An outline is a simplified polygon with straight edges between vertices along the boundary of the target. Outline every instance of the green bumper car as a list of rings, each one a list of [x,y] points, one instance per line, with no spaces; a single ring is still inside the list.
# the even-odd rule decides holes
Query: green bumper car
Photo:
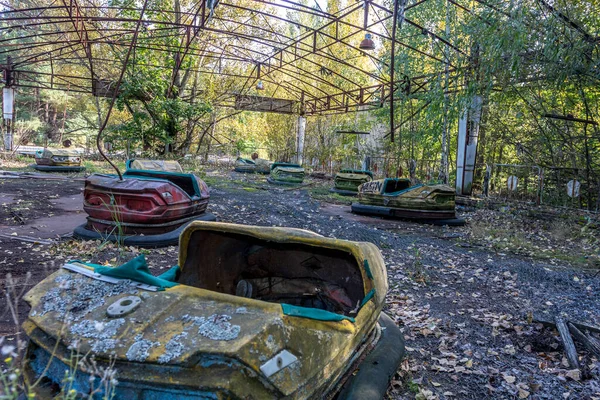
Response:
[[[449,185],[435,184],[431,185],[425,184],[411,185],[410,179],[401,179],[388,178],[364,183],[358,187],[358,201],[352,204],[352,212],[359,214],[406,219],[439,225],[464,225],[464,218],[457,218],[455,208],[455,192]]]
[[[358,193],[358,187],[362,184],[373,180],[373,176],[372,172],[364,170],[344,169],[336,174],[334,181],[334,187],[329,190],[331,192],[347,196],[356,196]]]
[[[280,163],[272,163],[270,170],[270,175],[267,179],[269,183],[275,184],[286,185],[295,185],[302,184],[304,180],[305,174],[304,168],[297,164],[278,162]]]

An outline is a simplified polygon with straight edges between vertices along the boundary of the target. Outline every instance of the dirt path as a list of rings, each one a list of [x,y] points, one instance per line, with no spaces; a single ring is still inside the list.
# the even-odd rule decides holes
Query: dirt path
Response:
[[[85,214],[83,210],[83,181],[79,180],[12,179],[0,179],[0,233],[15,236],[26,236],[45,239],[58,237],[72,232],[75,227],[85,222]]]
[[[266,226],[286,226],[308,229],[326,236],[372,242],[380,246],[388,267],[389,289],[386,310],[404,331],[408,355],[389,392],[392,399],[510,399],[521,398],[550,399],[592,399],[600,395],[598,360],[581,351],[582,377],[568,371],[556,333],[527,321],[530,312],[545,314],[550,318],[561,312],[572,318],[600,325],[600,278],[559,261],[546,262],[508,252],[496,251],[468,242],[469,228],[448,228],[360,217],[347,212],[349,207],[322,203],[311,198],[307,190],[287,191],[266,185],[263,177],[249,178],[233,175],[227,178],[211,177],[212,190],[209,208],[221,221]],[[97,244],[75,242],[52,246],[39,246],[0,238],[0,266],[4,282],[9,272],[23,288],[30,287],[71,257],[85,258],[97,262],[116,262],[119,255],[124,259],[138,253],[138,249],[128,249],[121,255],[114,247],[98,248]],[[79,182],[53,182],[51,186],[31,184],[25,188],[1,192],[11,204],[33,193],[61,194],[57,200],[37,198],[35,214],[26,222],[30,225],[42,221],[50,212],[61,216],[77,214],[74,200],[81,192]],[[147,256],[157,272],[176,263],[176,248],[148,251]],[[14,324],[5,312],[0,322],[0,335],[14,331]],[[247,188],[232,179],[250,182]],[[26,306],[21,305],[21,318],[26,315]]]

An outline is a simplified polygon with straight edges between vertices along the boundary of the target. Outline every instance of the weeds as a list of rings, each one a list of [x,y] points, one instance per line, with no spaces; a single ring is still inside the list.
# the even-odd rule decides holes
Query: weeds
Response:
[[[566,262],[576,267],[595,270],[600,267],[600,241],[598,233],[600,224],[590,216],[573,213],[538,212],[534,213],[529,210],[520,210],[516,209],[507,211],[479,210],[471,219],[467,230],[471,242],[481,246],[489,248],[499,253],[510,253],[522,255],[545,261],[552,265],[559,265]]]
[[[17,282],[9,273],[6,276],[3,296],[6,300],[6,308],[4,312],[10,315],[15,327],[14,339],[4,336],[0,336],[0,400],[19,400],[30,399],[50,397],[57,400],[93,399],[112,400],[115,396],[117,382],[116,377],[115,360],[110,360],[107,366],[100,366],[93,357],[88,355],[82,356],[77,349],[73,349],[69,360],[65,363],[69,366],[60,382],[49,383],[50,379],[46,375],[50,368],[52,363],[57,361],[56,353],[61,339],[57,339],[53,352],[48,355],[48,360],[35,382],[28,382],[24,372],[26,360],[24,358],[26,343],[21,337],[22,333],[20,329],[19,306],[22,297],[29,286],[30,275],[29,272],[23,282]],[[89,374],[88,382],[90,390],[84,394],[76,390],[76,382],[81,370]],[[61,392],[56,393],[59,387]],[[66,322],[63,327],[67,326]]]
[[[427,284],[429,278],[422,261],[421,250],[417,247],[415,247],[415,253],[413,259],[410,270],[408,274],[414,281],[420,283]]]
[[[118,253],[118,261],[121,261],[124,253],[124,244],[125,236],[122,222],[121,221],[121,215],[117,205],[116,200],[112,193],[110,196],[110,204],[108,204],[102,200],[102,204],[107,208],[111,215],[111,219],[114,224],[114,226],[112,230],[106,234],[105,233],[97,232],[105,236],[104,241],[100,245],[98,249],[101,250],[107,245],[111,242],[110,237],[113,236],[117,239],[116,242]]]

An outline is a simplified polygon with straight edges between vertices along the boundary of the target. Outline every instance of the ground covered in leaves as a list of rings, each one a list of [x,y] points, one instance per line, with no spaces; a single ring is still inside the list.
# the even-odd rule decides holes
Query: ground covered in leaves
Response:
[[[264,177],[216,170],[202,173],[211,188],[210,210],[222,221],[265,226],[286,226],[308,229],[326,236],[372,242],[379,246],[386,260],[389,282],[386,311],[405,333],[407,356],[388,391],[391,399],[515,399],[600,399],[600,373],[598,360],[578,346],[581,372],[569,367],[556,331],[532,322],[533,314],[549,319],[562,314],[573,320],[600,325],[600,278],[598,274],[598,221],[577,215],[549,215],[532,212],[533,207],[510,205],[492,208],[480,207],[461,209],[469,224],[460,228],[438,227],[355,216],[348,212],[349,200],[326,194],[329,181],[307,180],[308,185],[297,190],[267,184]],[[6,293],[17,297],[67,260],[75,258],[93,262],[115,264],[141,253],[145,253],[153,270],[158,274],[177,262],[177,248],[142,250],[92,242],[77,242],[63,239],[52,245],[42,245],[0,237],[0,278]],[[16,301],[17,310],[7,307],[1,311],[0,335],[13,335],[16,330],[15,318],[23,319],[27,312],[26,304]],[[53,190],[80,190],[75,182],[56,181]],[[43,182],[31,179],[18,181],[32,190]]]

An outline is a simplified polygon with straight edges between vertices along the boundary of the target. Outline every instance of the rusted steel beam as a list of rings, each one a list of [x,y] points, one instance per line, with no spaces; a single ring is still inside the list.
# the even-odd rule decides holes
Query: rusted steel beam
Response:
[[[166,52],[181,52],[175,70],[180,69],[186,56],[203,56],[209,58],[262,65],[261,79],[274,84],[274,92],[283,88],[300,96],[307,96],[306,102],[316,111],[344,107],[349,110],[361,105],[374,104],[383,104],[386,100],[393,101],[393,92],[399,84],[392,79],[388,79],[381,73],[374,73],[356,66],[329,53],[328,49],[335,44],[355,50],[357,54],[366,56],[376,64],[381,60],[359,49],[347,40],[362,32],[368,32],[396,44],[406,46],[398,40],[380,32],[376,26],[382,26],[386,29],[385,23],[390,17],[377,17],[370,26],[367,21],[370,12],[376,14],[376,8],[382,9],[381,5],[369,0],[365,11],[361,11],[362,5],[351,4],[334,14],[292,1],[286,0],[276,4],[270,1],[254,0],[258,3],[301,12],[324,19],[325,23],[314,29],[282,16],[232,3],[220,3],[220,7],[244,11],[251,14],[247,21],[232,20],[225,15],[216,14],[211,18],[215,23],[222,24],[222,28],[211,23],[207,26],[206,2],[202,0],[195,5],[193,11],[180,12],[181,19],[173,21],[174,10],[151,10],[165,15],[165,19],[154,17],[143,22],[154,25],[153,32],[167,32],[159,36],[137,38],[139,30],[135,31],[136,41],[135,48]],[[2,12],[3,20],[15,22],[26,21],[28,26],[43,26],[70,22],[73,28],[59,32],[51,32],[28,36],[51,39],[58,34],[64,36],[66,40],[50,40],[32,45],[41,49],[58,45],[60,49],[52,48],[48,54],[52,55],[55,63],[81,59],[73,49],[74,44],[80,43],[91,68],[92,81],[94,62],[102,62],[91,53],[90,43],[114,46],[128,46],[131,29],[120,28],[119,24],[140,23],[139,19],[111,14],[120,8],[110,7],[99,8],[89,5],[81,5],[77,1],[61,0],[64,4]],[[320,59],[347,66],[365,77],[377,80],[380,84],[371,88],[362,86],[360,78],[331,70],[331,74],[319,74],[324,66],[319,63]],[[303,27],[308,31],[293,38],[273,28],[269,21],[276,21]],[[201,73],[237,77],[246,80],[241,91],[256,77],[252,74],[232,74],[220,69],[212,71],[201,71]],[[179,46],[156,45],[156,39],[174,37],[181,39]],[[42,63],[43,52],[35,55],[27,54],[23,61]],[[363,22],[360,26],[348,20],[355,12],[363,12]],[[273,55],[249,44],[254,43],[276,49]],[[79,79],[58,73],[50,75],[51,83],[54,76],[64,81]],[[340,37],[339,29],[342,25],[352,29],[345,37]],[[417,49],[410,49],[439,62],[444,61]],[[315,71],[298,64],[302,61],[315,66]],[[222,44],[215,36],[220,36],[234,43]],[[85,14],[96,9],[107,12],[93,15]],[[280,81],[274,74],[291,79]],[[139,11],[139,7],[128,7],[128,11]],[[420,1],[406,7],[411,8],[424,2]],[[428,82],[423,82],[414,90],[419,90]],[[351,90],[345,89],[346,83],[355,87]],[[390,89],[388,94],[383,84],[389,84]],[[69,39],[70,35],[77,35],[77,40]],[[249,32],[264,32],[260,36]],[[25,45],[15,50],[24,51]],[[108,24],[112,27],[99,27]],[[50,11],[53,15],[43,14]],[[335,33],[328,31],[335,28]],[[321,40],[326,42],[319,46]],[[199,33],[206,32],[206,36]]]

